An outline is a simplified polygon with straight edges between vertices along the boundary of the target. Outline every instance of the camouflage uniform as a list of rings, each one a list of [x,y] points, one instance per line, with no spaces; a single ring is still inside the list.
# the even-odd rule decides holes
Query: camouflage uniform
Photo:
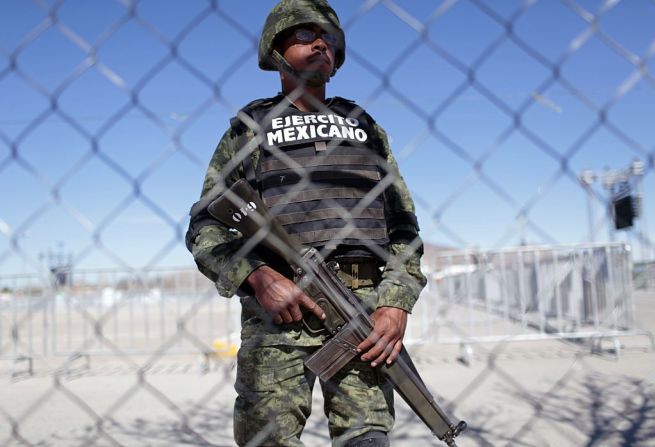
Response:
[[[271,317],[263,310],[244,281],[257,268],[268,263],[257,251],[242,252],[244,241],[240,234],[205,216],[197,216],[191,221],[186,241],[201,272],[214,282],[220,295],[228,297],[239,294],[242,306],[241,325],[241,347],[239,351],[236,387],[238,395],[235,405],[234,422],[235,440],[239,446],[257,439],[257,445],[303,445],[299,439],[311,407],[311,393],[316,377],[302,366],[304,358],[316,350],[324,341],[323,336],[312,336],[305,331],[300,322],[288,324],[274,324]],[[342,445],[348,440],[372,430],[389,432],[393,424],[393,390],[369,364],[356,360],[326,383],[321,384],[325,401],[325,411],[334,445]],[[396,231],[410,235],[414,242],[389,243],[389,255],[378,283],[353,290],[371,312],[378,307],[388,306],[400,308],[410,313],[426,281],[420,270],[420,241],[416,226],[402,223],[387,227],[390,235]],[[253,143],[241,148],[244,139],[238,137],[231,127],[223,136],[209,164],[202,191],[203,197],[220,181],[229,185],[238,179],[246,177],[241,161],[248,156],[252,166],[257,166],[260,152]],[[384,191],[385,214],[414,213],[414,206],[407,187],[399,173],[384,131],[378,124],[373,125],[373,137],[381,145],[377,149],[385,160],[394,180]],[[254,132],[248,128],[245,140],[252,141],[255,137]]]

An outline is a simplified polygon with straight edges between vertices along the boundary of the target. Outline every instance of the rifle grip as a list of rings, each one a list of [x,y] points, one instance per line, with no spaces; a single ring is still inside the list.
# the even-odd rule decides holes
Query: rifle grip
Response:
[[[335,335],[346,322],[336,311],[330,302],[321,292],[309,279],[306,274],[301,277],[295,279],[296,283],[301,290],[325,312],[326,316],[325,320],[321,320],[312,313],[306,312],[303,318],[303,324],[308,333],[313,335],[324,334]]]

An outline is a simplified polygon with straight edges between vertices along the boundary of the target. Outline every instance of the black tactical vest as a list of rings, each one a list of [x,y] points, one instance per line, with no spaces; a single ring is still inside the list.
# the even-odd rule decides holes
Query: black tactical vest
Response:
[[[263,201],[287,231],[303,244],[320,248],[327,247],[333,257],[374,258],[385,261],[379,254],[386,251],[389,242],[384,207],[383,188],[376,188],[384,177],[386,160],[381,157],[372,127],[374,120],[354,103],[336,97],[329,105],[329,109],[318,112],[302,112],[293,107],[287,107],[278,112],[279,102],[274,100],[250,105],[242,110],[262,126],[257,133],[261,140],[259,161],[256,167],[251,168],[254,172],[254,183],[261,193]]]

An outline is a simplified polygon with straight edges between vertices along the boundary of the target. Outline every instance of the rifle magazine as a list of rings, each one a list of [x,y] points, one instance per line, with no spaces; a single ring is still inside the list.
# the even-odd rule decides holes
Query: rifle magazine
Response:
[[[358,344],[361,342],[353,325],[347,324],[333,337],[324,344],[321,348],[311,355],[305,361],[305,366],[323,381],[329,380],[334,374],[340,370],[358,354],[357,349]]]

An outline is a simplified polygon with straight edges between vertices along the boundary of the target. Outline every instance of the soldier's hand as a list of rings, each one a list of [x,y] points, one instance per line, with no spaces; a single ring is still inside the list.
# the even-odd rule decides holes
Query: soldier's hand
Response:
[[[358,347],[358,351],[365,353],[360,357],[364,361],[372,361],[371,366],[374,367],[386,361],[387,364],[392,364],[399,356],[402,348],[402,344],[407,322],[407,312],[402,309],[391,307],[379,307],[371,316],[374,322],[374,327],[369,335]]]
[[[273,322],[277,324],[288,323],[302,320],[303,316],[301,307],[307,309],[321,319],[325,319],[325,313],[319,306],[302,292],[295,284],[295,283],[268,266],[262,266],[253,271],[247,278],[246,282],[254,289],[256,298],[264,310],[273,318]]]

